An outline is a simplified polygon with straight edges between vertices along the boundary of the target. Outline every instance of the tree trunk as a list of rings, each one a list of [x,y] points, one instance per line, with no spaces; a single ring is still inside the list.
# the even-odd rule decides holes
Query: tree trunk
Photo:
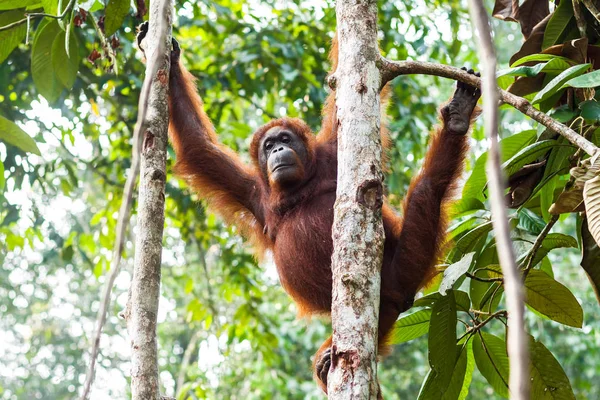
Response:
[[[379,56],[377,41],[377,2],[372,0],[347,1],[339,0],[336,7],[338,25],[337,32],[339,44],[339,63],[332,80],[336,88],[336,99],[338,131],[338,177],[333,230],[334,251],[332,258],[333,286],[332,318],[333,328],[332,361],[328,381],[329,399],[376,399],[378,392],[376,367],[380,290],[380,272],[383,252],[384,234],[381,212],[383,193],[381,164],[380,103],[379,91],[381,83],[381,76],[377,63]]]
[[[170,62],[172,7],[170,0],[151,1],[148,33],[144,42],[145,54],[148,59],[146,75],[153,78],[148,93],[147,111],[142,121],[138,121],[138,125],[142,127],[141,166],[138,205],[137,231],[133,278],[131,284],[127,309],[125,315],[131,340],[132,358],[131,377],[132,399],[146,400],[159,399],[159,378],[158,374],[156,329],[159,298],[165,193],[167,144],[168,138],[168,82]]]

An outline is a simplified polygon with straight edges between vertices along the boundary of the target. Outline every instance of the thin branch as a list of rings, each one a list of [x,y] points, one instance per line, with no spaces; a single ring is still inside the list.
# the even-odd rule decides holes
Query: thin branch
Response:
[[[132,161],[125,186],[115,234],[115,240],[111,264],[111,272],[106,282],[103,292],[101,305],[98,311],[96,328],[93,339],[90,357],[90,363],[80,400],[85,400],[89,394],[94,378],[96,361],[99,350],[101,333],[106,320],[107,311],[110,304],[110,295],[116,278],[120,271],[120,264],[122,253],[125,243],[126,230],[129,223],[133,194],[140,167],[141,132],[145,129],[147,123],[146,119],[149,102],[149,95],[153,80],[157,73],[166,50],[164,42],[159,41],[158,47],[148,62],[146,69],[146,74],[141,91],[138,106],[138,115],[133,137]],[[160,27],[161,37],[165,37],[168,27],[167,20],[161,19]],[[170,1],[164,1],[165,15],[169,15]]]
[[[76,0],[71,0],[63,12],[59,15],[55,15],[44,13],[24,13],[25,18],[14,22],[5,26],[0,27],[0,31],[8,30],[17,26],[27,23],[33,18],[40,17],[46,17],[59,20],[65,18],[68,13],[76,5]]]
[[[552,228],[558,220],[560,215],[553,215],[542,231],[538,236],[531,249],[530,250],[526,259],[525,268],[523,272],[523,282],[527,276],[529,272],[534,266],[533,261],[538,251],[541,247],[544,240],[547,236]]]
[[[503,280],[504,279],[499,277],[497,278],[482,278],[468,272],[465,275],[471,279],[482,282],[502,282]]]
[[[481,85],[484,102],[484,126],[490,146],[488,154],[487,171],[490,189],[490,201],[498,254],[504,277],[504,284],[509,320],[509,327],[507,337],[510,366],[509,387],[512,399],[521,400],[529,400],[529,357],[524,324],[524,304],[523,285],[518,271],[511,239],[504,193],[506,182],[501,166],[500,150],[498,140],[498,103],[499,95],[496,80],[496,58],[490,25],[486,10],[481,0],[469,0],[469,6],[472,23],[478,34],[479,59],[481,60],[483,78]],[[526,100],[519,110],[528,106],[534,109]],[[578,138],[585,139],[575,133]]]
[[[398,76],[410,74],[420,74],[431,75],[448,78],[464,82],[477,87],[481,87],[481,79],[458,68],[446,65],[417,61],[392,61],[382,57],[380,60],[380,67],[382,71],[382,85],[383,85]],[[534,108],[529,101],[523,98],[512,94],[504,90],[500,90],[500,98],[502,102],[512,106],[517,110],[562,136],[591,156],[595,155],[599,150],[594,144],[563,124],[555,120],[544,113]]]
[[[587,37],[587,23],[583,14],[581,8],[580,0],[573,0],[572,5],[573,3],[573,9],[576,22],[581,37],[583,38]]]
[[[593,0],[581,0],[582,2],[585,6],[590,12],[596,20],[600,22],[600,12],[596,6]]]
[[[466,332],[462,336],[458,338],[457,342],[460,342],[466,335],[473,334],[479,331],[491,321],[494,319],[500,319],[500,317],[507,317],[507,310],[500,310],[490,315],[485,320],[473,326],[468,326]],[[483,312],[476,310],[471,310],[478,314],[482,314]]]
[[[96,20],[90,12],[87,16],[90,20],[100,40],[102,48],[109,59],[110,64],[114,70],[114,74],[118,76],[118,67],[117,58],[115,53],[113,49],[101,28],[99,26]]]

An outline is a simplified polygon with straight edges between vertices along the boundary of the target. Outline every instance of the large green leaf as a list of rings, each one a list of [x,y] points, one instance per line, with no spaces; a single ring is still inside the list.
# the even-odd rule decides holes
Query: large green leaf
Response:
[[[553,148],[547,160],[546,166],[544,170],[544,175],[540,184],[540,204],[542,215],[547,222],[550,218],[549,209],[555,200],[555,191],[558,180],[558,174],[562,174],[568,172],[569,164],[569,157],[575,153],[576,148],[568,143],[568,142],[564,137],[560,137],[557,141],[557,146]]]
[[[28,134],[15,124],[4,117],[0,116],[0,141],[13,145],[26,152],[30,152],[40,156],[40,152],[35,142]]]
[[[462,194],[462,198],[473,198],[483,200],[483,190],[487,182],[486,173],[487,151],[477,159],[471,174],[464,186]],[[528,130],[512,135],[500,141],[500,148],[503,162],[508,160],[523,148],[533,141],[536,136],[536,130]]]
[[[28,6],[33,5],[39,3],[39,0],[0,0],[0,11],[5,10],[11,10],[28,7]],[[20,13],[21,14],[21,18],[24,18],[22,10]],[[5,25],[0,25],[0,26],[4,26]]]
[[[530,367],[531,385],[530,398],[537,400],[575,400],[575,396],[572,389],[570,382],[563,369],[559,363],[552,354],[541,342],[537,341],[530,337],[529,345],[530,349]]]
[[[473,345],[474,358],[478,369],[495,391],[499,395],[506,398],[508,397],[509,362],[507,354],[505,341],[496,336],[481,331],[474,336]]]
[[[545,49],[555,44],[559,43],[560,39],[564,37],[568,29],[569,23],[574,16],[572,2],[570,1],[562,1],[553,13],[544,31],[544,35],[542,43],[542,49]]]
[[[457,352],[459,355],[453,370],[451,379],[447,385],[442,386],[440,380],[436,379],[433,370],[428,374],[419,394],[418,400],[462,400],[466,398],[471,381],[474,368],[474,360],[470,342],[465,345],[457,345]]]
[[[588,121],[594,122],[596,123],[600,121],[600,104],[595,100],[582,101],[584,102],[579,103],[578,107],[581,111],[580,113],[581,117]]]
[[[61,30],[56,22],[52,21],[38,29],[32,49],[31,64],[32,76],[35,84],[39,92],[51,103],[57,100],[62,90],[62,86],[57,78],[53,65],[51,56],[53,43]]]
[[[463,196],[462,198],[451,203],[449,210],[449,218],[454,219],[474,212],[478,210],[484,210],[485,206],[479,199],[466,197]]]
[[[510,176],[519,170],[524,166],[535,161],[547,152],[553,147],[557,145],[557,140],[545,140],[543,141],[535,142],[522,149],[507,161],[503,163],[502,168],[506,171],[506,175]]]
[[[448,259],[454,262],[458,260],[468,253],[472,252],[476,247],[479,244],[487,238],[488,233],[492,230],[493,226],[492,221],[488,221],[483,223],[466,233],[461,238],[457,240],[448,256]]]
[[[129,12],[131,3],[130,0],[109,0],[106,7],[105,28],[105,32],[107,36],[114,34],[121,26],[125,18]]]
[[[518,211],[519,224],[522,228],[535,235],[539,235],[542,231],[546,225],[544,220],[536,214],[526,208],[523,208]]]
[[[431,314],[431,310],[426,309],[401,317],[395,324],[389,339],[390,344],[398,344],[410,341],[423,335],[428,332]]]
[[[549,82],[543,89],[538,92],[532,101],[532,104],[537,104],[543,101],[548,99],[561,90],[563,84],[569,80],[584,73],[592,64],[580,64],[569,68],[561,73]]]
[[[539,249],[537,250],[532,262],[534,267],[540,262],[541,262],[551,250],[558,248],[577,248],[578,246],[576,239],[568,235],[557,233],[549,233],[544,239]],[[523,259],[524,260],[528,257],[524,256]]]
[[[15,48],[22,42],[23,42],[26,36],[26,25],[23,24],[8,30],[0,31],[0,63],[2,63]],[[5,26],[23,18],[23,12],[15,10],[0,14],[0,26]]]
[[[457,319],[455,299],[452,290],[446,296],[442,296],[433,304],[428,340],[428,355],[429,363],[434,375],[433,379],[437,379],[439,387],[447,387],[451,380],[453,371],[457,356],[456,337],[456,329]]]
[[[535,310],[555,321],[563,324],[579,328],[582,326],[583,318],[583,311],[579,303],[570,291],[563,285],[552,278],[541,270],[531,269],[524,283],[526,291],[526,303]]]
[[[69,36],[70,57],[66,51],[66,32],[60,31],[53,42],[52,49],[52,64],[57,77],[60,81],[67,89],[71,89],[76,79],[79,65],[79,54],[78,43],[72,30]]]
[[[570,65],[568,66],[575,64],[575,62],[565,57],[550,54],[538,53],[536,54],[532,54],[521,58],[514,62],[510,67],[516,67],[526,63],[535,62],[552,62],[555,60],[559,60],[563,63]]]
[[[600,86],[600,70],[597,70],[574,78],[564,83],[563,88],[567,87],[584,88],[594,88]]]

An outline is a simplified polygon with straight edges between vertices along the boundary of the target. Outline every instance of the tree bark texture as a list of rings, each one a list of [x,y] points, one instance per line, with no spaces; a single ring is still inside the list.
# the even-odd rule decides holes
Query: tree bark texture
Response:
[[[127,309],[125,314],[131,342],[132,356],[131,379],[132,399],[139,400],[160,399],[158,374],[156,329],[160,287],[162,243],[164,216],[167,147],[169,118],[167,97],[170,60],[172,8],[170,0],[151,2],[148,34],[144,40],[145,54],[148,60],[157,59],[159,64],[156,70],[151,62],[147,63],[146,73],[153,76],[148,99],[148,109],[142,127],[141,166],[138,203],[137,230],[133,277],[131,284]]]
[[[338,0],[336,8],[339,49],[339,63],[331,81],[335,82],[338,132],[338,177],[333,229],[334,252],[332,258],[333,285],[332,318],[333,329],[332,360],[328,380],[329,399],[376,399],[378,392],[376,369],[380,291],[380,272],[383,252],[384,234],[381,212],[383,193],[381,164],[380,105],[379,91],[381,83],[381,75],[378,67],[379,53],[377,41],[377,2],[372,0]]]

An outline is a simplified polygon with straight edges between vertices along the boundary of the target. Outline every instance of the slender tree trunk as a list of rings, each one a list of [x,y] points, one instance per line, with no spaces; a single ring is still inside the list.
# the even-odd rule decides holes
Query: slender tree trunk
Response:
[[[505,196],[506,180],[501,167],[500,147],[498,141],[498,107],[499,93],[496,81],[496,56],[488,16],[483,4],[482,0],[469,0],[470,11],[472,22],[478,33],[478,40],[479,54],[482,65],[482,91],[484,102],[484,126],[490,146],[487,167],[487,174],[489,183],[492,218],[499,260],[502,268],[508,315],[508,328],[507,339],[510,368],[509,384],[510,398],[516,400],[529,400],[529,362],[528,341],[524,325],[524,292],[522,275],[517,266],[511,238]]]
[[[379,56],[377,40],[377,2],[373,0],[338,0],[336,7],[339,47],[339,63],[331,82],[336,88],[336,99],[338,131],[338,179],[333,230],[334,250],[332,258],[333,282],[332,322],[333,326],[332,361],[328,381],[329,399],[376,399],[378,392],[376,368],[380,291],[380,273],[383,251],[384,235],[381,212],[383,193],[381,164],[380,107],[379,89],[381,84],[381,76],[377,63]]]
[[[172,5],[170,0],[159,0],[151,2],[148,34],[144,40],[145,54],[148,60],[146,71],[147,77],[153,77],[149,91],[147,112],[142,121],[138,121],[138,127],[142,127],[141,166],[138,205],[137,232],[133,277],[131,284],[127,308],[125,315],[131,340],[132,357],[131,378],[132,400],[159,400],[159,386],[156,331],[160,284],[160,275],[164,214],[168,120],[169,120],[167,99],[171,41]]]

